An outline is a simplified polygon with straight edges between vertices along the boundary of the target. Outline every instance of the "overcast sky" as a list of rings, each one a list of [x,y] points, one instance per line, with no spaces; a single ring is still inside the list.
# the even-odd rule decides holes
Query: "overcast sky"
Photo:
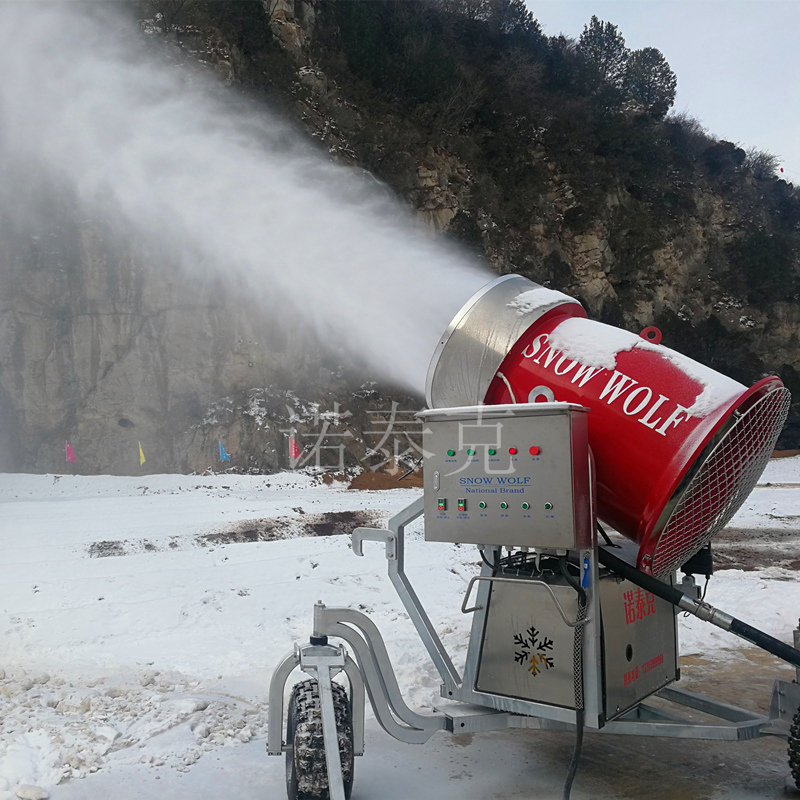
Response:
[[[698,119],[711,135],[734,142],[746,149],[754,147],[777,156],[784,171],[781,177],[800,186],[800,0],[525,0],[547,35],[563,34],[576,39],[593,14],[616,25],[630,49],[657,47],[663,54],[678,78],[677,95],[673,111],[685,112]]]

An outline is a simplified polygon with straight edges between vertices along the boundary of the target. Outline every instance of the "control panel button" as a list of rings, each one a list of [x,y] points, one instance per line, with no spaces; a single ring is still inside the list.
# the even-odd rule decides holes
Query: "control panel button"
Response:
[[[516,455],[518,451],[516,447],[510,447],[509,449],[509,453],[512,455]]]
[[[500,508],[503,509],[507,509],[508,507],[508,503],[506,502],[501,502],[500,504]]]
[[[466,510],[466,499],[458,499],[457,502],[457,507],[458,511],[462,512]]]
[[[527,510],[530,508],[530,504],[527,502],[523,502],[522,504],[522,508],[525,510]]]
[[[447,507],[447,503],[446,499],[439,498],[437,502],[437,506],[439,511],[445,511]]]
[[[488,506],[487,505],[486,502],[482,501],[480,501],[479,504],[479,508],[484,509]]]
[[[544,505],[544,509],[549,511],[553,509],[553,503],[551,502],[545,502]]]
[[[529,453],[533,456],[539,455],[540,451],[539,447],[535,445],[534,445],[529,448]]]
[[[452,449],[448,449],[447,452],[447,456],[451,457],[455,456],[456,452],[456,451]]]

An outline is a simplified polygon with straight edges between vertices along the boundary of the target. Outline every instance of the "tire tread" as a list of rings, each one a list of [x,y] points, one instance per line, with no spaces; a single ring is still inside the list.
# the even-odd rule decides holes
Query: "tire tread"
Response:
[[[287,750],[287,793],[289,800],[329,800],[329,791],[318,683],[311,678],[297,684],[293,689],[289,705],[287,734],[292,748]],[[353,744],[352,715],[350,701],[343,686],[332,682],[334,707],[346,799],[350,797],[353,780]]]

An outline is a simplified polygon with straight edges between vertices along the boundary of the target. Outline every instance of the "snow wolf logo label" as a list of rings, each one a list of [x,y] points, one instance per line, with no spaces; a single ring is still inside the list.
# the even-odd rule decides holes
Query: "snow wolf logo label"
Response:
[[[553,648],[553,640],[540,632],[533,624],[525,632],[514,634],[514,642],[515,648],[514,661],[525,667],[534,678],[542,672],[549,670],[555,666]]]

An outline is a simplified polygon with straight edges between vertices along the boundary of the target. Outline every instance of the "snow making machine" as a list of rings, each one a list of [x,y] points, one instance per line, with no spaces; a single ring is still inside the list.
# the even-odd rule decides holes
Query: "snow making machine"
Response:
[[[381,727],[401,742],[424,743],[438,730],[459,733],[515,728],[575,730],[575,752],[565,774],[564,797],[569,795],[584,732],[743,741],[767,734],[787,737],[793,778],[800,781],[800,683],[776,680],[768,717],[676,687],[680,672],[676,614],[685,611],[743,638],[795,666],[800,681],[800,629],[791,646],[706,603],[694,576],[712,573],[709,541],[724,527],[754,487],[771,454],[788,413],[790,394],[774,376],[746,387],[662,345],[655,327],[636,335],[588,319],[578,301],[513,274],[493,280],[465,304],[442,337],[429,366],[423,422],[424,494],[389,521],[386,529],[357,528],[352,534],[352,550],[361,557],[366,540],[383,545],[390,579],[441,679],[442,703],[429,714],[413,710],[404,702],[383,640],[375,624],[361,611],[315,604],[311,637],[279,663],[270,684],[267,751],[286,756],[288,798],[348,798],[352,787],[354,756],[363,754],[365,694]],[[405,527],[422,515],[425,540],[475,545],[481,569],[469,581],[460,608],[472,621],[462,672],[454,665],[404,569]],[[286,706],[287,679],[297,666],[310,677],[296,685]]]

